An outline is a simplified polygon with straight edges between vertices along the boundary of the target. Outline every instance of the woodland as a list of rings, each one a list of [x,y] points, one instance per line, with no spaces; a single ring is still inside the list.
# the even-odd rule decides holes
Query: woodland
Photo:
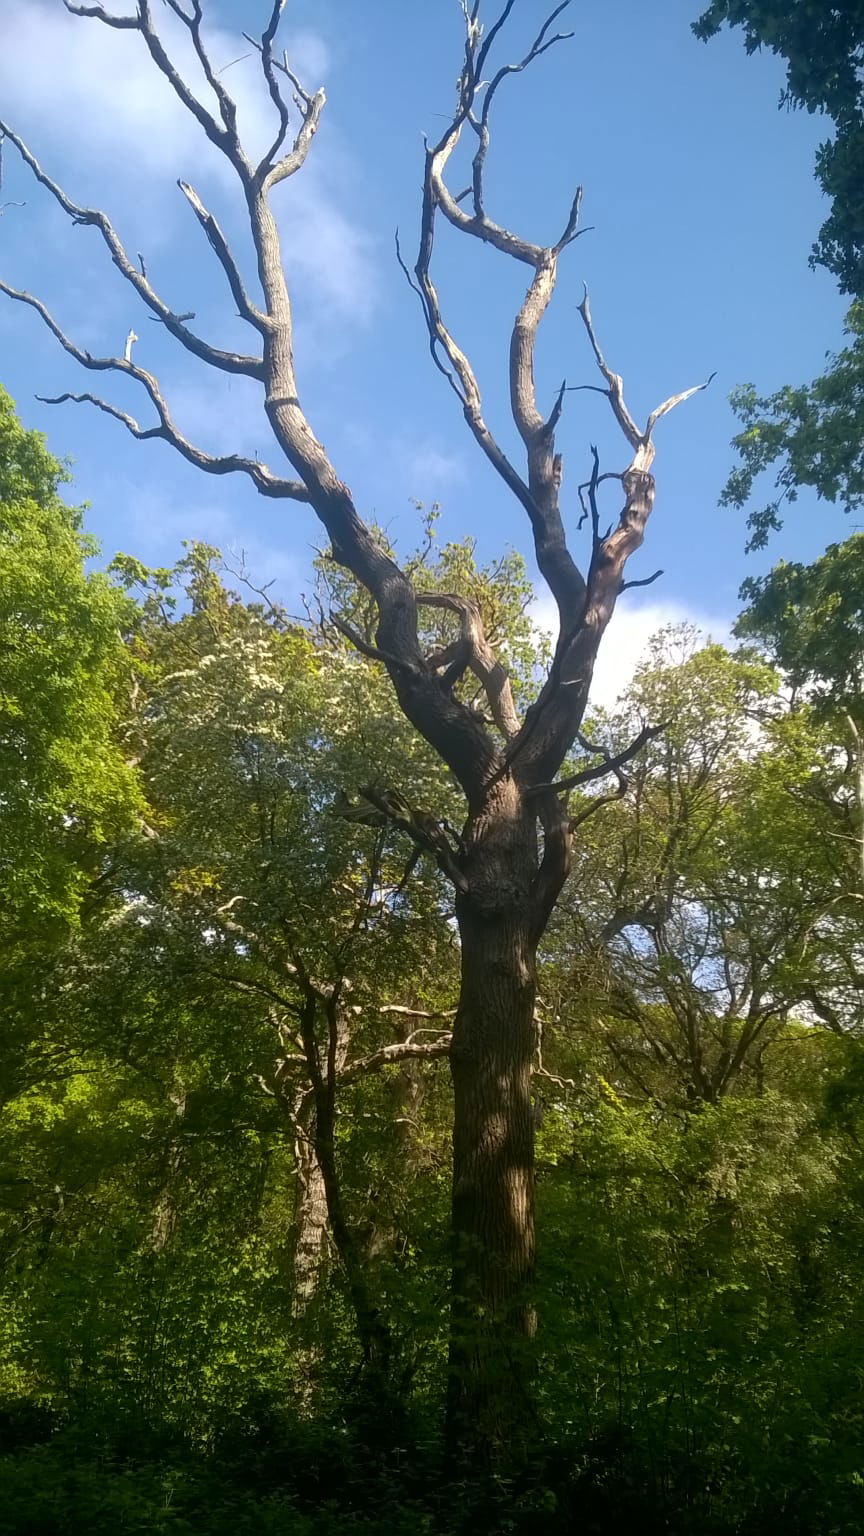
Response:
[[[405,553],[358,507],[305,410],[276,205],[281,182],[303,173],[325,105],[278,43],[285,0],[250,34],[275,135],[260,162],[243,145],[229,79],[211,60],[204,0],[141,0],[121,11],[62,0],[81,25],[129,30],[229,167],[248,224],[248,249],[237,253],[192,184],[180,184],[254,350],[221,351],[168,304],[104,211],[78,204],[0,107],[0,148],[75,225],[86,225],[137,299],[176,344],[216,370],[259,382],[273,460],[209,454],[184,434],[132,331],[122,356],[95,356],[63,328],[39,293],[0,280],[0,304],[24,305],[100,386],[49,402],[103,412],[105,432],[165,441],[204,475],[244,477],[267,499],[312,509],[323,539],[301,616],[231,554],[190,538],[169,567],[100,553],[74,500],[73,473],[0,388],[0,1536],[187,1536],[456,1536],[460,1532],[854,1536],[864,1528],[864,541],[853,516],[864,504],[864,17],[859,0],[715,0],[691,26],[708,47],[721,29],[783,61],[789,106],[823,115],[826,138],[814,167],[828,215],[810,254],[849,300],[846,342],[815,379],[770,393],[742,384],[723,505],[733,538],[773,552],[773,568],[744,582],[733,640],[724,647],[682,623],[659,631],[616,704],[594,704],[590,684],[636,549],[650,550],[656,423],[699,407],[700,380],[635,419],[585,294],[578,313],[594,383],[619,437],[620,460],[573,463],[566,487],[556,437],[568,389],[540,403],[533,362],[539,327],[554,327],[557,270],[582,231],[578,188],[549,247],[502,226],[487,208],[485,169],[501,98],[572,35],[567,2],[540,17],[526,53],[506,51],[518,4],[466,0],[453,115],[426,145],[415,249],[402,232],[397,256],[416,302],[417,334],[461,413],[480,476],[497,475],[522,511],[526,543],[483,559],[474,533],[444,538],[437,505],[418,503],[414,547]],[[435,287],[435,247],[445,234],[520,266],[526,294],[504,345],[516,459],[487,424],[479,382]],[[783,558],[785,513],[801,494],[851,514],[848,535],[808,563]],[[194,90],[162,42],[162,11],[181,22],[199,67]],[[551,637],[534,619],[535,566],[558,611]],[[117,375],[141,392],[141,422],[109,396]]]

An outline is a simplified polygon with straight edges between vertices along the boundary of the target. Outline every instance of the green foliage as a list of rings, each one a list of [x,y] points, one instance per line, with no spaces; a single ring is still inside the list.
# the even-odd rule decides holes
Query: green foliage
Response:
[[[628,1103],[603,1079],[585,1087],[578,1105],[558,1108],[541,1138],[541,1155],[552,1142],[554,1169],[542,1177],[544,1334],[550,1358],[542,1379],[557,1423],[565,1420],[572,1443],[604,1447],[620,1487],[636,1475],[645,1506],[665,1513],[665,1530],[850,1532],[861,1515],[859,1359],[862,1319],[850,1240],[859,1218],[845,1188],[856,1156],[842,1138],[826,1136],[806,1098],[768,1092],[679,1115],[661,1115],[655,1106]]]
[[[797,387],[785,386],[771,396],[759,396],[753,385],[740,386],[730,398],[744,429],[732,440],[740,458],[721,495],[721,504],[741,508],[749,504],[760,476],[774,470],[776,493],[767,504],[749,514],[750,550],[764,547],[771,532],[781,528],[781,511],[785,503],[794,503],[801,488],[813,488],[821,499],[840,504],[847,513],[861,508],[864,497],[864,302],[854,303],[845,322],[850,344],[830,359],[825,373],[808,385]]]
[[[797,689],[806,688],[823,708],[860,710],[864,688],[864,536],[857,533],[841,544],[833,544],[811,565],[781,561],[766,577],[746,581],[741,593],[748,603],[736,626],[736,634],[762,643]]]
[[[98,872],[102,851],[132,824],[138,801],[137,787],[117,739],[118,699],[123,683],[125,660],[119,632],[126,606],[104,575],[85,571],[85,559],[95,551],[80,529],[80,516],[63,505],[57,493],[64,473],[36,433],[27,432],[18,424],[10,398],[0,391],[0,837],[0,934],[5,945],[37,925],[76,920],[88,884]]]
[[[744,28],[746,52],[752,53],[765,46],[785,60],[788,84],[780,102],[829,115],[836,127],[836,137],[821,146],[816,161],[817,178],[833,206],[812,253],[811,261],[825,266],[838,278],[842,291],[864,297],[864,109],[861,66],[864,53],[864,15],[859,0],[844,0],[830,5],[821,0],[713,0],[694,27],[696,35],[707,40],[725,24]]]
[[[33,672],[4,670],[53,724],[35,739],[72,756],[58,817],[16,855],[18,871],[59,860],[56,905],[18,904],[16,940],[0,957],[8,1029],[0,1065],[0,1534],[142,1531],[347,1536],[347,1532],[524,1533],[626,1529],[710,1536],[856,1536],[862,1522],[860,1368],[864,1345],[861,902],[846,820],[857,814],[840,722],[857,682],[860,541],[753,584],[740,632],[770,653],[700,646],[687,629],[662,632],[617,708],[590,721],[589,738],[618,751],[648,722],[666,728],[629,767],[623,794],[598,809],[605,783],[571,801],[577,824],[573,878],[542,948],[537,1074],[542,1429],[536,1459],[510,1484],[452,1472],[437,1438],[448,1325],[449,1086],[443,1060],[367,1066],[382,1049],[445,1029],[459,985],[451,893],[435,861],[397,827],[353,815],[362,786],[380,786],[442,824],[459,814],[451,782],[396,709],[380,664],[357,654],[328,623],[299,625],[265,594],[232,592],[217,551],[191,544],[174,567],[153,571],[123,556],[108,579],[84,574],[85,543],[29,437],[19,438],[18,460],[42,491],[8,541],[41,609]],[[436,545],[433,516],[414,571],[425,588],[472,597],[530,698],[537,674],[524,571],[514,559],[482,571],[469,544]],[[386,1381],[365,1369],[345,1256],[320,1201],[315,1239],[312,1067],[334,1053],[334,1166],[350,1250],[393,1344]],[[50,594],[77,593],[78,655],[103,658],[71,684],[75,721],[52,703],[71,605]],[[374,623],[361,594],[324,564],[322,596],[374,645]],[[424,611],[428,646],[455,639],[450,615]],[[84,802],[90,788],[108,804],[106,759],[123,787],[110,814]],[[317,999],[311,1041],[299,1024],[310,990]],[[34,539],[51,517],[51,556]]]
[[[765,46],[785,60],[788,84],[780,102],[825,114],[833,121],[836,136],[821,145],[816,158],[816,176],[832,207],[811,254],[811,263],[825,266],[854,301],[845,320],[849,344],[836,355],[829,354],[825,374],[805,386],[787,386],[766,397],[748,384],[735,391],[730,399],[744,429],[732,440],[740,458],[722,493],[721,504],[745,507],[762,472],[774,470],[776,495],[748,516],[751,550],[764,547],[771,532],[780,528],[782,505],[795,500],[800,487],[814,488],[820,497],[849,511],[861,507],[864,488],[864,222],[864,13],[859,0],[828,5],[819,0],[713,0],[693,29],[699,37],[710,38],[725,24],[743,28],[748,54]]]

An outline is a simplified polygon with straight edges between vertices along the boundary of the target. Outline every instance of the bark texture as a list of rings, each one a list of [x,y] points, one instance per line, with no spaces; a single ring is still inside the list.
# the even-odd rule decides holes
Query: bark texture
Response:
[[[454,1105],[452,1214],[453,1268],[448,1403],[448,1426],[452,1448],[461,1455],[492,1454],[521,1438],[530,1401],[531,1354],[526,1345],[536,1332],[532,1295],[535,1255],[534,1214],[534,1138],[531,1105],[531,1076],[535,1045],[536,940],[526,920],[525,899],[484,903],[464,895],[457,903],[462,952],[461,990],[451,1052]],[[501,893],[531,876],[530,847],[532,829],[527,828],[522,855],[491,855],[487,874],[502,876]]]

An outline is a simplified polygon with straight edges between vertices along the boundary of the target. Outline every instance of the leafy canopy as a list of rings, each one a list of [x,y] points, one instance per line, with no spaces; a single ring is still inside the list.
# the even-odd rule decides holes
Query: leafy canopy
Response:
[[[100,850],[131,823],[139,800],[135,779],[116,738],[117,702],[125,667],[120,630],[125,601],[104,574],[86,571],[86,561],[96,547],[81,531],[80,514],[64,505],[58,493],[66,473],[47,450],[40,435],[22,428],[8,394],[0,391],[0,709],[0,924],[7,934],[32,921],[74,919],[86,883],[98,869]]]

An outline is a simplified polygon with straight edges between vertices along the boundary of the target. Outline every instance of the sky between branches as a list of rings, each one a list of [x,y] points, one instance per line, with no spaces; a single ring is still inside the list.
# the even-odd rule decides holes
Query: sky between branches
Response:
[[[538,348],[540,395],[551,405],[558,384],[596,382],[576,307],[587,280],[599,337],[638,417],[669,394],[717,373],[713,385],[657,428],[657,503],[644,550],[629,575],[666,571],[655,587],[625,596],[602,649],[596,694],[613,695],[647,636],[663,621],[691,618],[721,637],[735,612],[739,581],[783,555],[807,559],[851,529],[837,512],[803,498],[767,557],[744,557],[743,516],[716,507],[735,423],[725,399],[732,386],[750,378],[766,391],[820,372],[826,349],[840,344],[843,305],[826,274],[809,270],[806,257],[823,215],[811,158],[827,128],[817,118],[777,111],[783,72],[775,59],[746,57],[737,35],[700,45],[689,31],[699,0],[574,0],[568,21],[577,35],[500,91],[488,169],[489,212],[530,239],[555,239],[577,183],[584,184],[583,223],[594,226],[567,254]],[[376,517],[406,551],[418,528],[411,497],[443,503],[442,536],[477,535],[481,557],[530,543],[524,515],[477,451],[451,393],[430,363],[421,315],[394,262],[393,231],[411,251],[418,226],[423,131],[433,136],[451,109],[462,46],[458,0],[289,0],[284,37],[306,86],[328,88],[323,126],[304,171],[275,193],[294,292],[303,405],[366,516]],[[197,186],[252,271],[239,200],[228,169],[157,75],[137,35],[69,17],[59,0],[0,0],[0,108],[75,201],[104,207],[175,311],[195,310],[198,330],[219,345],[253,342],[236,316],[221,272],[175,183],[180,175]],[[137,444],[116,424],[84,407],[45,408],[33,396],[93,387],[27,309],[0,303],[0,378],[16,398],[25,423],[47,431],[54,452],[75,459],[74,498],[90,502],[89,524],[109,556],[120,548],[154,563],[174,562],[182,538],[198,537],[238,552],[291,605],[309,585],[310,558],[322,535],[309,508],[260,500],[246,481],[205,478],[161,444]],[[27,200],[0,218],[0,273],[44,298],[73,339],[94,352],[121,353],[130,326],[139,333],[135,359],[159,373],[181,427],[205,449],[254,453],[280,468],[252,382],[215,374],[179,350],[143,313],[92,231],[73,228],[6,151],[2,201]],[[516,264],[447,230],[439,239],[436,274],[448,323],[479,371],[490,424],[514,454],[506,397],[508,332],[527,276]],[[271,121],[257,66],[240,32],[262,29],[266,7],[257,0],[209,0],[211,54],[238,99],[252,148],[262,146]],[[577,485],[590,469],[589,444],[598,441],[604,468],[617,468],[623,452],[599,395],[570,394],[560,435],[573,528]],[[519,57],[548,9],[546,0],[519,0],[500,60]],[[115,402],[148,421],[146,401],[121,378],[103,381]],[[167,10],[159,18],[165,39],[187,53]]]

